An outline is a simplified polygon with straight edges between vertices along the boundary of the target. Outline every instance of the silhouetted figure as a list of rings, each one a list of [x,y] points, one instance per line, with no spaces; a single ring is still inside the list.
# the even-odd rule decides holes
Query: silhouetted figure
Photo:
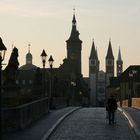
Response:
[[[6,67],[4,71],[4,79],[5,77],[4,82],[4,86],[8,87],[15,86],[16,85],[15,80],[16,80],[16,76],[18,69],[19,64],[18,59],[18,49],[15,47],[14,47],[11,54],[8,64]]]
[[[117,102],[115,98],[114,100],[114,96],[112,96],[108,99],[106,109],[108,111],[109,119],[109,124],[112,124],[110,123],[114,124],[114,119],[115,111],[117,108]]]

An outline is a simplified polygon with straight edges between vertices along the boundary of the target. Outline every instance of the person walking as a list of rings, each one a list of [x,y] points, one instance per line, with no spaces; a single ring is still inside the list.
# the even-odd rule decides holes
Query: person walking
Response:
[[[115,98],[113,97],[115,96],[112,96],[108,99],[106,109],[108,112],[109,125],[110,124],[114,124],[115,112],[117,109],[117,102]]]

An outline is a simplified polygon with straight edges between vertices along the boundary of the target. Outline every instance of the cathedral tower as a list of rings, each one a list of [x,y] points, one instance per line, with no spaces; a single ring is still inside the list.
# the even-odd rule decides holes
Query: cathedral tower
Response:
[[[68,40],[66,41],[67,45],[67,57],[72,63],[73,61],[73,67],[72,65],[74,72],[81,74],[81,54],[82,46],[82,42],[79,38],[79,31],[77,30],[76,23],[75,12],[73,15],[72,26],[72,28],[70,36]]]
[[[106,61],[106,86],[108,86],[110,84],[109,79],[110,77],[114,77],[114,58],[112,49],[111,40],[109,40],[108,51],[107,50]]]
[[[122,60],[120,48],[119,47],[118,58],[116,62],[117,66],[117,76],[119,76],[123,71],[123,61]]]
[[[93,41],[90,55],[89,60],[89,71],[90,85],[90,105],[95,107],[96,105],[97,107],[97,83],[99,68],[99,62],[98,57],[97,50],[95,50],[95,48],[94,41]]]
[[[98,59],[97,48],[95,51],[95,48],[94,41],[93,41],[90,55],[89,60],[89,75],[92,74],[97,74],[99,71],[99,63],[100,63]]]

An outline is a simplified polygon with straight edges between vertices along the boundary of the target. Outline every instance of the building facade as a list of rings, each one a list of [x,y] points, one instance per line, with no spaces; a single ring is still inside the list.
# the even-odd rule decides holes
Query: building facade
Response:
[[[113,54],[111,40],[109,40],[109,43],[107,53],[105,60],[105,68],[106,68],[105,72],[101,70],[100,69],[100,62],[98,58],[97,48],[96,50],[95,47],[94,41],[93,41],[90,55],[89,60],[89,71],[90,95],[90,105],[94,107],[97,106],[103,106],[105,102],[106,96],[106,87],[110,85],[110,78],[113,77],[114,77],[114,56]],[[117,76],[121,74],[123,70],[123,61],[122,61],[120,49],[119,48],[118,58],[116,62],[117,66],[116,65],[117,69],[116,70]]]

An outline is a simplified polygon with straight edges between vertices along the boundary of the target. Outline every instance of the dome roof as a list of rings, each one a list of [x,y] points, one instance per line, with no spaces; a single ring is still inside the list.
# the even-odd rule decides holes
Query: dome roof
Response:
[[[32,70],[37,69],[37,66],[36,66],[32,64],[24,64],[26,65],[22,65],[19,69],[20,70]]]

